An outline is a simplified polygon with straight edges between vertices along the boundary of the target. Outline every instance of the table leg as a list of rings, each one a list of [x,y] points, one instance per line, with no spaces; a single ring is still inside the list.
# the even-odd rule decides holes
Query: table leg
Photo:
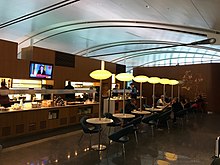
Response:
[[[106,148],[106,146],[102,144],[100,144],[101,142],[101,129],[99,132],[99,137],[98,144],[97,145],[93,145],[92,148],[93,149],[99,151],[105,150]]]

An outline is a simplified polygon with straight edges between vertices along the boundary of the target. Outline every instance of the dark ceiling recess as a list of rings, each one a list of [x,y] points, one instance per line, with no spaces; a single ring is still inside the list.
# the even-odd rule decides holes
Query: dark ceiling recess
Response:
[[[124,65],[116,64],[116,74],[123,73],[127,72],[126,71],[126,66]]]
[[[75,55],[70,54],[56,51],[55,54],[55,65],[58,66],[73,67],[74,69],[75,65]]]

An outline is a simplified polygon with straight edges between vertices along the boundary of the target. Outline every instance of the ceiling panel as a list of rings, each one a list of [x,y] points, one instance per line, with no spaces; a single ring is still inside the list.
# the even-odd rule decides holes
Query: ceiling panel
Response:
[[[219,4],[218,0],[211,0],[207,1],[201,0],[135,0],[81,0],[76,2],[69,0],[64,1],[58,0],[35,0],[27,1],[23,0],[17,1],[18,0],[2,1],[0,3],[0,39],[4,39],[14,41],[19,43],[24,40],[29,39],[23,44],[19,44],[19,48],[29,46],[32,41],[34,45],[50,49],[81,55],[79,52],[87,52],[82,55],[90,57],[94,57],[101,60],[116,62],[130,66],[138,66],[147,63],[151,60],[155,60],[169,57],[177,51],[193,51],[187,47],[175,49],[170,49],[174,52],[168,52],[164,54],[162,49],[157,49],[158,53],[149,56],[147,51],[145,52],[146,56],[142,56],[126,59],[129,55],[140,53],[137,50],[147,49],[180,43],[188,43],[207,38],[207,34],[210,33],[215,36],[220,40],[219,34],[220,28],[220,19],[218,19],[220,12],[218,8]],[[68,5],[35,16],[4,27],[6,22],[34,12],[37,12],[45,8],[63,2]],[[211,51],[213,55],[219,53],[219,45],[205,45],[206,48],[216,48]],[[102,56],[96,57],[94,56],[118,52],[118,54],[109,56]],[[77,23],[79,24],[60,28],[59,25],[66,25],[69,23]],[[29,37],[45,30],[50,30],[48,32],[29,38]],[[195,52],[206,52],[204,48],[198,47]],[[129,53],[125,51],[137,51]],[[157,42],[162,42],[167,44],[161,44]],[[55,27],[59,27],[55,30],[52,30]],[[159,62],[164,64],[168,62]]]

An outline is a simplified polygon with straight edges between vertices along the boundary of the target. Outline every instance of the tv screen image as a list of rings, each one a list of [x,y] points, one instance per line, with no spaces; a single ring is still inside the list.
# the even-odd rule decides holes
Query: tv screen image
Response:
[[[34,62],[30,62],[30,77],[33,78],[49,79],[53,79],[52,78],[53,65],[51,64],[40,63]]]

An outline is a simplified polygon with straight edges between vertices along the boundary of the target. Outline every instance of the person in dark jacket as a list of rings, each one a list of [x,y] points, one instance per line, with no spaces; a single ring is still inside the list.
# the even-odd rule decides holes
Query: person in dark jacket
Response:
[[[65,96],[67,101],[74,101],[75,99],[75,93],[71,94],[66,94],[66,96]],[[75,88],[71,85],[71,81],[68,81],[68,85],[67,86],[66,85],[64,89],[73,89]]]
[[[137,111],[136,103],[137,103],[135,98],[133,98],[127,102],[125,106],[125,113],[126,113],[130,114],[131,112],[132,111],[136,109]]]
[[[183,110],[183,106],[182,105],[178,100],[176,97],[174,99],[173,97],[172,104],[172,110],[174,114],[173,122],[175,123],[176,121],[176,113],[182,110]]]
[[[10,107],[11,105],[10,104],[10,100],[8,96],[9,95],[4,95],[0,94],[0,106],[6,107]],[[2,80],[0,89],[7,90],[8,88],[7,89],[6,84],[4,80],[3,82]]]

